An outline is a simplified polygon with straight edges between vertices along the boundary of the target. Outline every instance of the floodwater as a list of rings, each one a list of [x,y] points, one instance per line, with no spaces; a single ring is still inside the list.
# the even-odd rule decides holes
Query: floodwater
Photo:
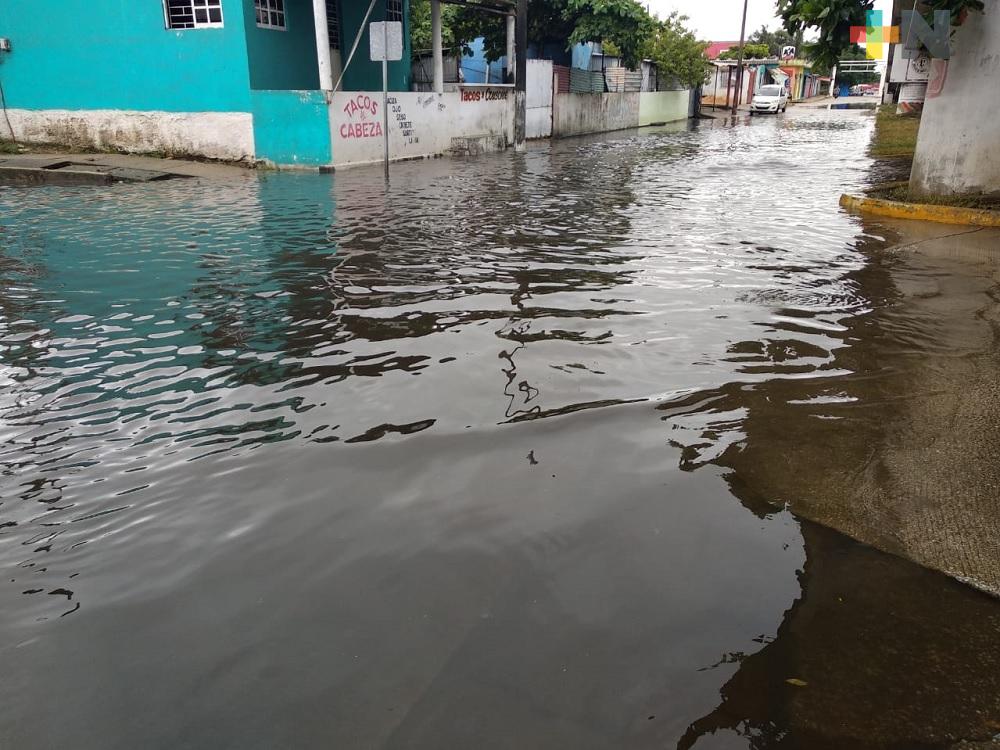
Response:
[[[858,541],[867,529],[850,512],[855,462],[891,439],[911,401],[895,390],[928,367],[944,382],[948,364],[995,356],[990,323],[981,313],[996,291],[985,261],[889,252],[902,230],[842,214],[836,198],[870,179],[871,118],[854,112],[805,111],[736,124],[711,123],[534,145],[527,153],[397,164],[388,191],[377,168],[328,175],[254,174],[233,181],[185,180],[107,188],[0,188],[0,420],[3,472],[0,482],[0,746],[7,748],[838,748],[943,748],[1000,733],[1000,603],[970,586]],[[943,277],[958,305],[926,290]],[[831,519],[819,500],[843,495]]]

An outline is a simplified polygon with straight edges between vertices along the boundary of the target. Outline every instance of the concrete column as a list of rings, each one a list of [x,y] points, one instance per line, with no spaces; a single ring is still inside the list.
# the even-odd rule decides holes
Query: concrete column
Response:
[[[441,5],[440,0],[431,0],[432,45],[433,59],[433,88],[435,92],[442,93],[444,90],[444,80],[442,36]]]
[[[1000,194],[1000,119],[997,115],[997,62],[1000,58],[1000,10],[994,1],[988,4],[985,13],[970,12],[966,21],[953,35],[950,60],[936,59],[932,61],[911,175],[910,192],[917,196],[949,196],[969,194]]]
[[[526,151],[526,110],[527,54],[528,31],[527,26],[527,0],[517,0],[516,31],[516,55],[514,103],[514,146],[516,151]]]
[[[512,13],[506,17],[506,52],[508,75],[512,83],[515,72],[516,64],[515,56],[515,40],[516,18]]]
[[[326,0],[313,0],[313,7],[318,66],[320,88],[327,91],[332,91],[334,85],[332,73],[331,54],[328,29],[327,17]]]

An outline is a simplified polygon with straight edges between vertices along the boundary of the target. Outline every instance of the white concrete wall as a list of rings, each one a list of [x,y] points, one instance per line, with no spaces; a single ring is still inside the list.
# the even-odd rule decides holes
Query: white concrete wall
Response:
[[[551,60],[527,60],[526,99],[526,139],[537,139],[550,137],[552,132],[553,100],[553,64]]]
[[[633,93],[587,94],[555,94],[554,99],[552,136],[563,137],[639,127],[640,92]]]
[[[657,123],[663,123],[689,119],[689,113],[691,94],[691,90],[681,90],[677,91],[649,92],[641,92],[639,96],[639,126],[645,126]]]
[[[254,155],[253,121],[251,113],[181,113],[111,110],[33,110],[11,109],[8,114],[17,138],[27,142],[57,143],[72,146],[117,149],[128,152],[159,152],[182,155],[198,155],[212,158],[232,160],[252,159]]]
[[[511,88],[500,87],[468,86],[459,91],[442,93],[390,92],[389,133],[390,158],[394,160],[443,154],[467,139],[481,137],[493,145],[513,143],[513,92]],[[334,94],[330,110],[334,166],[341,166],[377,162],[383,160],[382,118],[382,92],[339,92]]]
[[[948,64],[942,87],[940,76],[934,73],[942,61],[934,61],[925,101],[911,177],[910,190],[917,195],[950,195],[972,193],[1000,193],[1000,92],[1000,1],[988,0],[985,13],[971,13],[952,38],[952,57]]]

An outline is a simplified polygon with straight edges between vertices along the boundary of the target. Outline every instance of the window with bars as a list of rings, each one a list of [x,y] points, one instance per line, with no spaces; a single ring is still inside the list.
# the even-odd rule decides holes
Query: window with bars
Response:
[[[165,0],[164,5],[167,28],[174,29],[188,29],[208,27],[223,27],[223,18],[221,4],[222,0]]]
[[[332,49],[340,50],[340,28],[337,4],[336,0],[326,0],[327,20],[329,43]]]
[[[386,13],[385,20],[403,22],[403,0],[386,0]]]
[[[286,30],[284,0],[255,0],[256,21],[257,27]]]

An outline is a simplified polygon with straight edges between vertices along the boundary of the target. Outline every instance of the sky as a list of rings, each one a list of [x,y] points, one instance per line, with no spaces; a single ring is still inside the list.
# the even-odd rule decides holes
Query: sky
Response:
[[[739,39],[743,0],[641,0],[656,15],[663,17],[676,10],[689,17],[688,26],[693,29],[700,38],[710,41],[730,41]],[[747,36],[765,24],[771,29],[779,27],[779,21],[775,14],[775,0],[749,0],[747,20]],[[876,7],[884,10],[887,16],[891,8],[892,0],[878,0]]]

